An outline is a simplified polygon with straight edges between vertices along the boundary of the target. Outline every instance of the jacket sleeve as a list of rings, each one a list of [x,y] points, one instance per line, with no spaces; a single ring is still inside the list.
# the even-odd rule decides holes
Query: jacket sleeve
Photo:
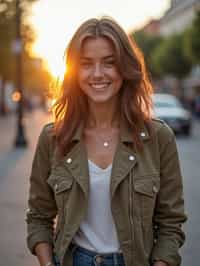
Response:
[[[158,194],[154,216],[154,222],[156,234],[156,238],[155,243],[152,254],[152,262],[157,260],[161,260],[167,262],[171,266],[176,266],[181,265],[181,258],[179,254],[179,249],[183,244],[185,240],[185,236],[182,230],[182,224],[186,221],[186,217],[184,213],[183,187],[182,182],[182,178],[179,161],[176,143],[174,133],[164,124],[159,133],[160,161],[160,190]]]
[[[28,247],[33,254],[35,254],[34,250],[36,245],[41,242],[46,242],[53,245],[53,222],[55,217],[57,213],[57,209],[52,191],[50,187],[46,181],[49,175],[51,166],[50,165],[50,140],[48,132],[49,130],[49,124],[43,128],[43,129],[39,137],[38,143],[36,149],[32,165],[32,169],[30,179],[30,187],[28,204],[29,208],[28,208],[26,217],[27,227],[27,241]]]

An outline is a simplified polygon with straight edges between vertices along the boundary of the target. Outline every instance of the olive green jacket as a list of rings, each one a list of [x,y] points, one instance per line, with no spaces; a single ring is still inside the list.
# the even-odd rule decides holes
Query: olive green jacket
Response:
[[[116,228],[120,246],[123,252],[126,266],[150,266],[154,260],[163,260],[171,266],[177,266],[181,264],[181,260],[178,250],[183,243],[185,237],[180,225],[185,221],[182,180],[174,134],[164,122],[153,119],[151,124],[152,130],[151,135],[145,126],[140,135],[143,141],[144,148],[142,152],[135,151],[132,147],[133,135],[123,122],[120,131],[120,139],[113,162],[110,187],[111,201],[111,209]],[[78,129],[72,140],[74,146],[63,159],[57,160],[54,137],[51,132],[53,124],[49,124],[44,127],[40,135],[33,162],[30,183],[29,208],[27,212],[28,237],[27,238],[29,248],[34,254],[34,247],[40,242],[47,242],[53,245],[56,254],[60,260],[62,266],[72,266],[72,255],[68,247],[78,229],[86,213],[88,207],[89,185],[89,178],[87,157],[85,147],[81,140],[82,126]],[[53,227],[56,216],[56,228]]]

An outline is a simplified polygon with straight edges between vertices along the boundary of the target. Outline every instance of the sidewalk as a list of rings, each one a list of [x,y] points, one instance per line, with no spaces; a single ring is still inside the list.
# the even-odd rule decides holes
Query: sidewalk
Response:
[[[29,184],[29,177],[33,155],[39,133],[43,125],[51,120],[51,117],[41,111],[34,111],[36,112],[25,114],[25,130],[28,143],[28,147],[25,149],[14,149],[14,141],[16,133],[16,121],[14,115],[9,116],[5,118],[0,118],[0,129],[1,127],[0,136],[1,136],[0,141],[0,210],[1,214],[0,225],[1,234],[0,249],[0,266],[8,265],[9,266],[36,266],[36,259],[28,252],[25,239],[26,235],[25,212],[27,208],[27,200]]]

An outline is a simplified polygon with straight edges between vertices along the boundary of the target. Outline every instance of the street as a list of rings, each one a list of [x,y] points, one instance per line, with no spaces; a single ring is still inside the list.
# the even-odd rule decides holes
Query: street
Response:
[[[26,114],[25,123],[26,134],[29,144],[28,149],[14,149],[14,140],[16,133],[16,122],[14,116],[4,118],[0,118],[1,139],[0,140],[0,209],[1,213],[0,226],[1,233],[0,250],[0,266],[34,266],[38,265],[35,257],[30,255],[25,242],[26,235],[25,212],[27,208],[27,202],[29,183],[29,178],[32,160],[37,138],[43,124],[51,120],[51,117],[41,111],[36,111],[32,113]],[[177,137],[177,142],[180,158],[183,177],[186,212],[188,216],[188,221],[184,227],[186,232],[186,243],[181,251],[183,258],[182,266],[199,266],[199,262],[200,230],[199,231],[200,217],[199,207],[200,199],[200,176],[199,172],[200,158],[199,154],[200,150],[200,121],[194,121],[194,125],[193,132],[191,137]]]
[[[192,137],[186,141],[184,138],[178,138],[177,141],[181,164],[182,169],[185,199],[186,214],[188,215],[188,220],[185,226],[186,236],[186,243],[182,250],[183,258],[183,266],[198,266],[200,256],[199,252],[200,240],[200,229],[199,231],[200,217],[199,207],[200,199],[200,171],[199,173],[200,158],[199,154],[200,148],[200,124],[195,124]]]

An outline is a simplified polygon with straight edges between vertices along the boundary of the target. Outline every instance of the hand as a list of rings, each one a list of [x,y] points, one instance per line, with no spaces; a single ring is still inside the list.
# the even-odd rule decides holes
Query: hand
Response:
[[[45,264],[45,266],[55,266],[53,262],[47,262],[49,263]]]
[[[153,266],[169,266],[169,264],[163,261],[158,261],[154,262]]]

